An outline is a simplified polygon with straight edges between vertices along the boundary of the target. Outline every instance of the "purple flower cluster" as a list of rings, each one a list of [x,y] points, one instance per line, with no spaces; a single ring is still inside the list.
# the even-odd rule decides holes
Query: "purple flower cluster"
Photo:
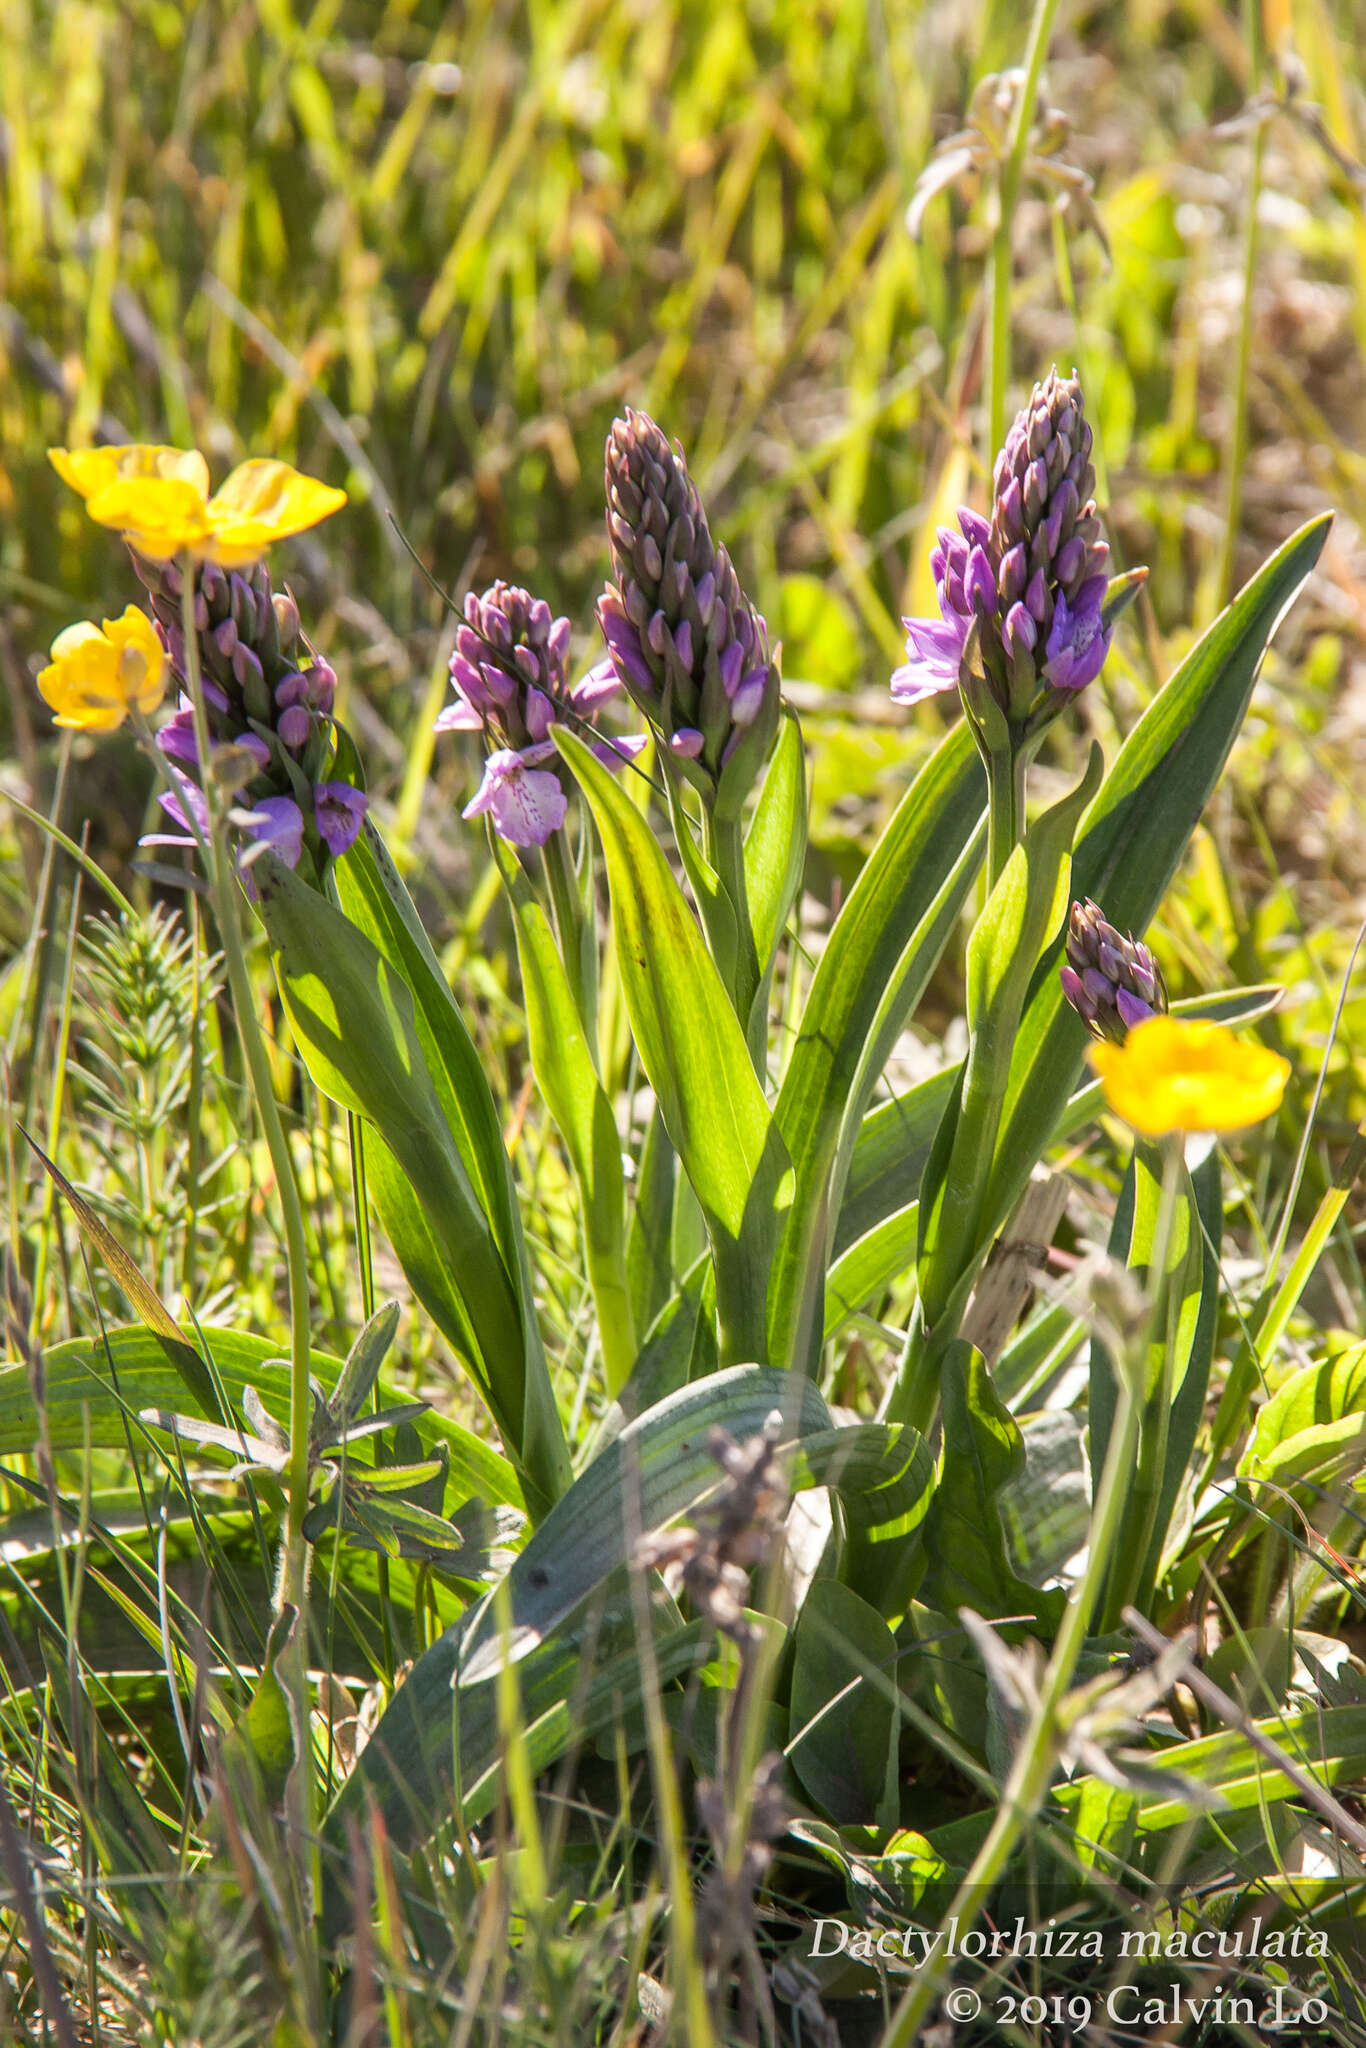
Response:
[[[436,720],[436,730],[481,731],[497,743],[487,757],[481,786],[463,814],[467,818],[487,813],[497,834],[518,846],[545,845],[567,816],[567,795],[550,731],[559,722],[581,730],[621,688],[615,672],[604,661],[571,687],[565,666],[571,629],[568,618],[553,619],[548,604],[499,579],[480,596],[468,594],[450,665],[456,700]],[[609,767],[619,766],[644,748],[644,735],[590,742],[595,755]]]
[[[297,606],[288,592],[276,593],[264,562],[236,573],[205,563],[197,571],[192,607],[213,770],[238,796],[229,819],[245,843],[244,867],[265,847],[295,868],[307,850],[316,865],[347,850],[359,834],[368,804],[363,792],[327,773],[335,758],[335,672],[304,645]],[[181,689],[177,711],[157,734],[157,746],[171,765],[177,789],[160,800],[176,831],[147,835],[144,845],[194,845],[193,823],[204,829],[207,816],[192,704],[185,688],[186,652],[182,622],[181,569],[177,563],[151,564],[134,555],[134,566],[150,590],[152,611]]]
[[[1149,947],[1107,922],[1097,903],[1089,899],[1072,904],[1065,944],[1066,962],[1059,971],[1064,995],[1095,1037],[1122,1042],[1128,1031],[1151,1017],[1168,1011],[1168,997],[1161,971]]]
[[[931,561],[941,613],[940,619],[906,619],[908,661],[891,678],[892,695],[904,704],[959,687],[973,624],[978,626],[978,654],[991,691],[1013,720],[1023,723],[1042,689],[1073,694],[1100,673],[1113,631],[1105,621],[1108,553],[1093,497],[1092,437],[1077,380],[1049,375],[1014,421],[995,466],[991,517],[960,508],[957,531],[941,527]]]
[[[765,622],[742,590],[725,548],[716,544],[682,454],[646,414],[629,410],[608,435],[605,463],[608,539],[615,579],[599,602],[598,616],[615,672],[656,730],[667,753],[715,810],[737,813],[773,742],[780,712],[779,668],[770,653]]]

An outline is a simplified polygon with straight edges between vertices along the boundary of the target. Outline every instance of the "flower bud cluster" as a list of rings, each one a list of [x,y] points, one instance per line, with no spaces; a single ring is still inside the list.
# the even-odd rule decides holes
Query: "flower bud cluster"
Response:
[[[763,619],[744,594],[724,546],[716,545],[684,458],[646,414],[629,410],[608,435],[605,464],[608,538],[615,579],[599,602],[598,615],[616,675],[659,734],[670,756],[715,809],[737,813],[771,746],[779,717],[779,675]]]
[[[294,867],[306,845],[316,858],[343,854],[360,831],[368,801],[360,790],[327,775],[335,756],[333,709],[337,679],[330,665],[305,649],[297,606],[289,592],[275,592],[263,560],[246,569],[229,571],[209,562],[195,569],[193,619],[210,745],[210,767],[216,778],[237,793],[237,816],[248,839],[266,844]],[[151,609],[181,693],[178,711],[157,734],[157,745],[176,770],[181,795],[161,799],[173,822],[188,828],[191,812],[203,822],[203,771],[187,687],[181,565],[175,561],[152,563],[133,553],[133,565],[150,592]],[[194,843],[180,835],[161,834],[147,844]]]
[[[1077,692],[1100,672],[1112,637],[1104,616],[1109,552],[1095,507],[1092,441],[1078,381],[1051,373],[1017,415],[995,464],[990,518],[961,507],[956,530],[941,527],[931,561],[942,618],[906,620],[908,663],[892,675],[892,695],[904,703],[959,686],[974,625],[978,660],[991,694],[1014,722],[1024,724],[1042,689]]]
[[[553,618],[548,604],[499,579],[481,595],[468,593],[450,667],[456,699],[438,717],[435,729],[481,731],[493,742],[479,791],[463,813],[466,818],[487,812],[498,835],[517,846],[543,845],[563,823],[569,806],[563,773],[550,732],[559,722],[581,732],[620,688],[616,674],[604,662],[573,685],[568,682],[567,657],[571,629],[568,617]],[[643,735],[590,742],[597,757],[610,767],[619,766],[644,748]]]
[[[1099,907],[1090,899],[1072,904],[1065,943],[1066,963],[1059,971],[1064,994],[1096,1038],[1123,1042],[1129,1030],[1168,1009],[1168,998],[1162,974],[1149,947],[1107,923]]]

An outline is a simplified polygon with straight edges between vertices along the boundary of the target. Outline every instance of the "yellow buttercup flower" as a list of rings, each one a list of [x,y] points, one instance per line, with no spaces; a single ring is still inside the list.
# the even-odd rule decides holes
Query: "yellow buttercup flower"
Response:
[[[1123,1043],[1103,1042],[1089,1048],[1091,1061],[1101,1075],[1108,1106],[1143,1134],[1154,1138],[1172,1132],[1220,1132],[1242,1128],[1270,1116],[1279,1106],[1290,1071],[1289,1061],[1254,1043],[1242,1042],[1223,1026],[1160,1014],[1130,1029]]]
[[[255,459],[237,466],[217,493],[209,497],[209,472],[202,456],[195,452],[139,444],[86,451],[49,450],[49,458],[63,479],[83,497],[94,521],[117,530],[148,560],[161,561],[185,552],[231,570],[256,561],[274,541],[310,528],[346,503],[346,493],[299,473],[286,463]]]
[[[38,675],[38,690],[53,709],[57,726],[100,732],[114,731],[134,708],[147,716],[159,706],[166,688],[168,668],[165,652],[150,619],[132,604],[118,620],[105,620],[102,631],[86,621],[66,628],[51,645],[51,664]]]

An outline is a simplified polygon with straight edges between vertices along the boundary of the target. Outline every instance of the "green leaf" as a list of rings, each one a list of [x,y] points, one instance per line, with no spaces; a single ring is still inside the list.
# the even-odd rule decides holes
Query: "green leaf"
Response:
[[[709,1428],[719,1424],[738,1442],[758,1431],[775,1411],[781,1418],[781,1443],[794,1445],[788,1476],[793,1487],[829,1484],[847,1498],[848,1513],[861,1528],[904,1531],[929,1489],[931,1466],[919,1436],[871,1423],[836,1430],[816,1388],[805,1377],[763,1367],[735,1367],[683,1387],[633,1422],[594,1460],[523,1549],[509,1575],[506,1653],[514,1658],[564,1620],[610,1573],[630,1561],[634,1536],[650,1534],[702,1500],[722,1483],[720,1469],[706,1442]],[[498,1619],[490,1603],[465,1645],[462,1676],[476,1679],[505,1653]]]
[[[914,1266],[918,1240],[919,1202],[915,1201],[881,1221],[841,1253],[826,1273],[823,1335],[828,1341],[849,1319],[883,1293],[891,1282]]]
[[[969,1043],[958,1099],[946,1107],[944,1137],[932,1151],[921,1194],[918,1276],[923,1321],[931,1329],[939,1322],[958,1276],[964,1243],[976,1243],[1022,1010],[1030,980],[1043,949],[1063,926],[1069,895],[1071,849],[1077,819],[1100,783],[1103,764],[1099,746],[1093,743],[1085,774],[1077,787],[1029,826],[1022,843],[1014,848],[975,926],[968,946],[966,1003]]]
[[[897,1742],[900,1724],[894,1701],[895,1674],[899,1651],[889,1626],[873,1608],[837,1580],[819,1577],[808,1590],[794,1630],[789,1719],[792,1735],[785,1754],[808,1796],[835,1822],[893,1825],[897,1810]],[[869,1671],[883,1675],[881,1686],[869,1680]]]
[[[801,883],[805,862],[807,823],[805,752],[800,725],[791,707],[785,707],[777,743],[769,764],[744,847],[744,869],[748,906],[763,989],[767,989],[778,945]]]
[[[373,1802],[397,1847],[406,1850],[426,1840],[448,1818],[458,1813],[467,1828],[482,1822],[496,1806],[507,1743],[498,1708],[498,1674],[459,1689],[458,1716],[451,1686],[469,1613],[423,1655],[400,1685],[327,1816],[322,1835],[325,1922],[333,1932],[346,1925],[347,1823]],[[560,1631],[521,1660],[515,1674],[528,1766],[539,1773],[572,1746],[591,1741],[639,1708],[649,1667],[641,1657],[633,1607],[620,1582],[613,1598],[579,1627]],[[704,1666],[715,1637],[705,1621],[682,1625],[671,1601],[652,1621],[655,1628],[654,1674],[661,1687]]]
[[[329,1404],[334,1418],[341,1424],[351,1423],[373,1390],[384,1361],[396,1335],[399,1318],[399,1304],[389,1301],[371,1317],[355,1340],[338,1380]]]
[[[255,866],[261,913],[291,1028],[316,1086],[344,1107],[369,1121],[382,1143],[370,1164],[370,1179],[382,1220],[413,1288],[472,1373],[522,1474],[529,1510],[538,1516],[569,1483],[570,1462],[543,1354],[449,1125],[423,1055],[410,987],[402,972],[345,916],[270,855]]]
[[[997,1506],[998,1493],[1024,1471],[1024,1451],[1018,1426],[998,1401],[982,1354],[963,1342],[954,1342],[945,1356],[943,1378],[944,1447],[941,1472],[923,1531],[927,1566],[919,1594],[926,1604],[952,1616],[963,1605],[988,1618],[1023,1617],[1041,1634],[1056,1628],[1064,1602],[1059,1592],[1043,1593],[1017,1576],[1009,1560]]]
[[[834,1224],[867,1103],[891,1043],[914,1008],[958,919],[982,855],[983,776],[971,735],[961,725],[943,742],[910,787],[843,905],[811,981],[799,1034],[774,1112],[795,1171],[795,1193],[768,1284],[771,1359],[813,1370],[818,1357],[823,1323],[821,1293]]]
[[[160,1344],[138,1324],[110,1328],[103,1337],[71,1339],[51,1347],[44,1354],[43,1418],[54,1450],[115,1449],[142,1433],[137,1417],[143,1408],[175,1409],[184,1388],[179,1375],[167,1362]],[[201,1325],[200,1337],[232,1410],[239,1413],[243,1394],[252,1386],[283,1413],[288,1411],[291,1371],[275,1345],[244,1332]],[[452,1477],[461,1492],[495,1503],[523,1506],[521,1491],[512,1466],[491,1446],[460,1425],[428,1410],[417,1421],[423,1444],[443,1443],[450,1451]],[[16,1456],[32,1450],[40,1424],[28,1368],[18,1364],[0,1368],[0,1456]],[[335,1385],[344,1367],[338,1358],[317,1351],[310,1353],[310,1372],[326,1387]]]
[[[495,856],[513,907],[532,1065],[547,1106],[565,1144],[578,1186],[588,1275],[598,1314],[598,1327],[608,1393],[617,1394],[635,1363],[635,1336],[625,1267],[625,1199],[621,1141],[612,1107],[602,1087],[574,994],[546,913],[515,859],[492,834]]]
[[[1162,1748],[1151,1759],[1166,1772],[1178,1772],[1208,1792],[1216,1793],[1228,1809],[1239,1810],[1271,1805],[1299,1796],[1292,1780],[1237,1730],[1222,1730],[1210,1736]],[[1366,1706],[1324,1708],[1320,1706],[1255,1722],[1254,1726],[1325,1787],[1358,1784],[1366,1773]],[[1158,1833],[1190,1823],[1191,1802],[1156,1789],[1139,1793],[1134,1820],[1138,1835]],[[1086,1777],[1053,1787],[1051,1797],[1070,1814],[1076,1812],[1096,1782]]]
[[[426,1066],[440,1099],[446,1123],[511,1273],[526,1266],[518,1202],[497,1108],[482,1063],[410,898],[377,831],[368,819],[363,832],[332,871],[342,911],[400,973],[412,992],[415,1025]]]
[[[671,1250],[677,1159],[657,1106],[653,1109],[639,1156],[626,1255],[632,1313],[637,1331],[648,1331],[671,1298],[674,1274]]]
[[[1179,1291],[1150,1346],[1143,1376],[1148,1411],[1140,1429],[1160,1432],[1165,1444],[1161,1473],[1147,1474],[1142,1455],[1126,1504],[1116,1555],[1126,1556],[1143,1540],[1140,1531],[1150,1517],[1151,1525],[1134,1583],[1142,1587],[1154,1581],[1203,1417],[1218,1317],[1220,1280],[1217,1254],[1222,1234],[1222,1197],[1217,1152],[1211,1152],[1192,1177],[1182,1176],[1168,1258],[1168,1284]],[[1126,1264],[1146,1290],[1152,1287],[1151,1265],[1160,1204],[1162,1160],[1155,1148],[1137,1141],[1116,1210],[1109,1243],[1110,1254]],[[1093,1337],[1089,1397],[1090,1461],[1093,1474],[1102,1471],[1120,1392],[1114,1365],[1103,1345]],[[1164,1382],[1170,1393],[1166,1421],[1151,1408]],[[1212,1257],[1204,1242],[1206,1232],[1216,1251]]]
[[[672,1144],[704,1214],[713,1255],[723,1358],[729,1363],[765,1356],[764,1305],[777,1231],[791,1191],[791,1169],[722,983],[652,829],[582,742],[558,726],[554,740],[587,797],[603,846],[611,894],[615,951],[633,1035]]]
[[[1324,1484],[1347,1469],[1359,1469],[1366,1440],[1366,1344],[1357,1344],[1331,1358],[1296,1371],[1259,1410],[1251,1437],[1238,1464],[1239,1475],[1287,1486],[1301,1479]]]
[[[949,1099],[957,1093],[962,1069],[956,1066],[936,1072],[892,1099],[879,1103],[863,1114],[838,1215],[833,1247],[837,1256],[890,1217],[917,1201],[929,1152]]]

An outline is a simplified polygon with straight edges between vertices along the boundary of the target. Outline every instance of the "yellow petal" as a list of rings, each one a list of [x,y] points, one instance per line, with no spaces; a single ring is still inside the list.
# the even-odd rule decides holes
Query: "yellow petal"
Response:
[[[209,472],[203,456],[197,451],[152,444],[129,444],[78,451],[48,449],[49,460],[61,478],[84,499],[89,499],[122,478],[149,477],[177,478],[192,484],[204,499],[209,493]]]
[[[91,626],[83,634],[76,628],[68,628],[53,645],[54,661],[40,672],[37,680],[40,693],[51,706],[58,726],[95,731],[116,730],[127,714],[127,705],[119,688],[117,675],[118,653],[109,641]]]
[[[104,634],[117,653],[119,686],[126,704],[134,706],[146,716],[156,710],[162,701],[168,681],[168,665],[164,649],[150,618],[136,606],[130,604],[120,619],[104,621]]]
[[[1291,1070],[1287,1060],[1254,1043],[1241,1042],[1222,1026],[1162,1016],[1150,1019],[1129,1032],[1123,1044],[1101,1043],[1089,1049],[1092,1062],[1103,1079],[1107,1104],[1144,1135],[1157,1137],[1173,1131],[1226,1132],[1260,1121],[1278,1108]]]
[[[74,654],[82,646],[92,641],[99,642],[102,637],[98,628],[88,621],[82,621],[68,627],[58,634],[51,646],[51,659],[56,663]]]
[[[184,479],[153,476],[120,477],[90,497],[86,507],[94,521],[122,532],[139,553],[152,560],[165,560],[185,550],[199,551],[210,533],[204,497],[196,485]]]
[[[312,527],[346,503],[346,493],[306,476],[282,462],[258,459],[238,465],[208,504],[207,511],[212,531],[203,553],[223,567],[238,567],[257,558],[272,542]]]

